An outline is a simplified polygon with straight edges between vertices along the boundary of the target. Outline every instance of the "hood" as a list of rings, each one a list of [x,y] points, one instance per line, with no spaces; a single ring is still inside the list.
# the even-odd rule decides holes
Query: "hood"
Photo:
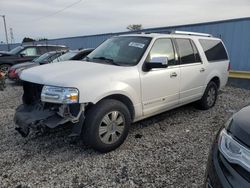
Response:
[[[233,115],[232,121],[230,125],[228,126],[227,130],[235,137],[244,144],[250,147],[250,106],[249,106],[240,110],[240,111]]]
[[[3,57],[9,56],[13,56],[14,55],[6,51],[0,51],[0,58]]]
[[[26,63],[21,63],[14,65],[10,68],[10,70],[14,69],[23,68],[34,66],[36,66],[36,63],[32,62],[24,62]]]
[[[129,67],[119,66],[107,64],[97,63],[82,61],[65,61],[63,62],[59,62],[31,68],[23,71],[20,76],[21,80],[22,80],[39,84],[66,87],[71,87],[80,88],[85,84],[90,83],[94,80],[103,80],[103,79],[111,81],[116,77],[120,75],[124,72],[131,71],[135,67]]]

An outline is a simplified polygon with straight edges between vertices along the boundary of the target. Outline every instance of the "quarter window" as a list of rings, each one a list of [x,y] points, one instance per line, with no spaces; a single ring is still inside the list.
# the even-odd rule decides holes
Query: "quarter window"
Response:
[[[192,63],[201,62],[201,60],[199,54],[195,45],[191,40],[187,39],[176,39],[176,41],[178,48],[179,55],[181,63],[182,64],[188,64]]]
[[[203,39],[199,39],[200,43],[204,51],[208,61],[217,61],[228,60],[227,52],[226,51],[224,47],[224,46],[220,40],[215,40]]]
[[[157,39],[154,44],[150,52],[147,57],[147,60],[145,61],[149,62],[153,57],[167,57],[168,59],[168,64],[169,66],[174,65],[176,64],[175,57],[175,55],[172,42],[171,39]]]

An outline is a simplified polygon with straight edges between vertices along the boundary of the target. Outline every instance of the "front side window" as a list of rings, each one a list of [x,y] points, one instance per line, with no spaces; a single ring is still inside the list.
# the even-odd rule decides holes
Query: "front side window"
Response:
[[[103,63],[108,62],[116,64],[123,65],[132,66],[137,64],[140,60],[148,46],[151,40],[151,38],[150,37],[128,36],[121,36],[119,37],[114,37],[110,39],[107,40],[98,47],[91,53],[87,56],[85,60],[90,61]]]
[[[175,38],[178,49],[180,60],[181,64],[189,64],[199,62],[201,62],[201,60],[195,45],[193,42],[188,39],[176,39]]]
[[[228,60],[228,56],[224,46],[220,40],[202,39],[199,40],[199,41],[204,51],[208,61],[217,61]]]
[[[25,50],[21,51],[21,54],[24,56],[37,56],[37,52],[36,48],[30,47],[26,48]]]
[[[149,53],[147,57],[146,62],[150,62],[151,59],[155,57],[167,57],[169,66],[174,65],[176,64],[175,57],[175,55],[172,42],[171,39],[157,39],[154,44]]]

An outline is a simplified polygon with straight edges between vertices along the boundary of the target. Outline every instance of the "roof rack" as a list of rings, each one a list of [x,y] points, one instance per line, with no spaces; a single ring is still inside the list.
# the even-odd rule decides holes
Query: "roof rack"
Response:
[[[171,34],[175,34],[186,35],[201,36],[208,37],[212,37],[212,35],[211,34],[203,33],[194,32],[180,31],[172,31]]]

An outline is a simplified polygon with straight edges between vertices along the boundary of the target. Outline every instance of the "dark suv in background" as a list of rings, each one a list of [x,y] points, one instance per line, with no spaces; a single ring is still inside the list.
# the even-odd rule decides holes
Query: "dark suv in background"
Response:
[[[15,48],[8,52],[0,52],[0,71],[1,71],[5,73],[7,72],[10,66],[20,63],[31,61],[36,58],[45,53],[52,51],[58,51],[67,50],[69,49],[65,46],[61,45],[22,45],[24,46],[19,46]]]

